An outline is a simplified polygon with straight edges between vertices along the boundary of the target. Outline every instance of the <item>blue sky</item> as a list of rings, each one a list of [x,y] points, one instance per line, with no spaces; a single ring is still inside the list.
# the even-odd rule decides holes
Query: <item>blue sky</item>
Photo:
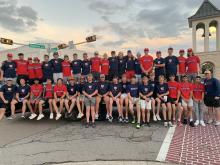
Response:
[[[97,50],[103,52],[108,52],[112,50],[124,51],[130,49],[137,51],[142,51],[144,47],[149,47],[153,54],[157,50],[165,51],[169,45],[177,49],[191,47],[191,28],[189,30],[187,18],[196,12],[204,0],[120,0],[118,1],[112,0],[30,0],[0,0],[0,25],[0,30],[7,36],[19,42],[67,42],[70,40],[77,42],[84,40],[87,35],[98,34],[99,40],[95,43],[79,46],[78,49],[93,51]],[[211,0],[211,2],[220,8],[220,0]],[[8,12],[12,11],[11,15],[3,15]]]

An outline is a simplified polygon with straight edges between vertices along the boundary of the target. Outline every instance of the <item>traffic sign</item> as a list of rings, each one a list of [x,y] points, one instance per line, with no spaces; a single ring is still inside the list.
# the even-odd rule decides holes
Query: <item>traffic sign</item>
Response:
[[[46,48],[45,45],[41,44],[29,44],[30,49],[31,48],[35,48],[44,49]]]
[[[57,47],[49,49],[53,52],[57,52],[58,50],[58,48]]]

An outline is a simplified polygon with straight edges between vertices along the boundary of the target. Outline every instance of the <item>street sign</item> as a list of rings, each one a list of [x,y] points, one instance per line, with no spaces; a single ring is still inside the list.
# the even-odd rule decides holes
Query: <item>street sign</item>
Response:
[[[44,49],[46,48],[45,45],[39,44],[29,44],[28,46],[31,48],[35,48]]]
[[[49,49],[52,51],[50,52],[57,52],[58,50],[58,48],[56,47],[54,48]]]

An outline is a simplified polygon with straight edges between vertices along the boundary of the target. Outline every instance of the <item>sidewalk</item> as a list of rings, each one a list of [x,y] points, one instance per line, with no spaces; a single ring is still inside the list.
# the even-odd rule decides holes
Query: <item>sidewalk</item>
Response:
[[[81,162],[69,163],[59,164],[62,165],[174,165],[176,164],[166,163],[159,162],[145,161],[94,161],[90,162]]]

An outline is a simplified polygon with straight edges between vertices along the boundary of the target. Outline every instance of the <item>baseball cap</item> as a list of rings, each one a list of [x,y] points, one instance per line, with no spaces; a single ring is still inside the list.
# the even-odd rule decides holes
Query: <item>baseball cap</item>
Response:
[[[179,53],[184,53],[186,51],[184,49],[180,49]]]
[[[189,52],[193,52],[192,48],[190,48],[186,51]]]
[[[13,57],[13,54],[12,53],[8,53],[7,56],[8,57]]]
[[[145,48],[144,51],[149,51],[149,48]]]

